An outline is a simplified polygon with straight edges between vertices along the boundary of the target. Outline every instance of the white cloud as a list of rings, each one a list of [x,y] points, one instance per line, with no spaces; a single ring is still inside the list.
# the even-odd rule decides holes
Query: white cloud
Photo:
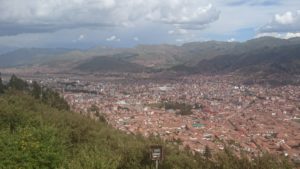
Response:
[[[133,39],[134,41],[138,41],[141,40],[137,37],[134,37]]]
[[[234,38],[230,38],[232,39],[228,39],[227,42],[235,42],[237,40]]]
[[[173,35],[184,35],[188,33],[188,31],[184,29],[176,29],[174,30],[170,30],[169,29],[168,34]]]
[[[77,39],[73,40],[72,42],[76,43],[77,42],[81,41],[85,39],[85,35],[84,34],[80,34]]]
[[[169,29],[168,34],[174,34],[176,32],[174,30],[170,30]]]
[[[78,37],[78,41],[83,40],[85,37],[86,36],[82,34]]]
[[[0,0],[0,35],[11,35],[23,33],[49,32],[64,29],[87,27],[115,27],[132,25],[139,20],[157,22],[172,25],[176,27],[192,29],[201,29],[212,22],[216,21],[219,17],[220,12],[214,8],[212,4],[203,3],[203,1],[195,0],[125,0],[50,0]]]
[[[176,39],[176,42],[184,42],[184,40],[182,39]]]
[[[205,28],[206,25],[211,23],[219,19],[220,11],[216,10],[213,6],[212,4],[204,5],[194,0],[189,1],[185,1],[173,0],[173,3],[162,3],[147,15],[147,19],[153,21],[174,25],[176,27],[180,29],[201,29]],[[172,0],[168,0],[165,2],[169,2]]]
[[[275,14],[275,15],[271,22],[260,28],[259,31],[261,33],[268,33],[277,32],[281,33],[294,32],[299,32],[300,30],[300,12],[299,10],[295,12],[288,11],[282,14]]]
[[[269,33],[259,33],[254,37],[257,38],[269,36],[279,38],[283,38],[283,35],[279,33],[273,32]]]
[[[293,12],[289,12],[289,11],[281,15],[280,14],[276,14],[275,16],[275,20],[277,23],[285,25],[286,24],[291,24],[293,23],[295,19],[292,13]]]
[[[230,6],[239,6],[243,5],[258,6],[272,6],[279,5],[281,3],[280,0],[224,0],[225,3]]]
[[[283,39],[288,39],[298,37],[300,37],[300,32],[296,33],[289,32],[285,33],[282,33],[272,32],[270,33],[260,33],[256,35],[257,38],[260,37],[270,36]]]
[[[296,33],[289,33],[291,32],[287,33],[285,37],[286,37],[286,39],[298,37],[300,37],[300,32]]]
[[[49,32],[64,29],[70,29],[84,27],[100,27],[120,25],[128,21],[127,15],[122,15],[118,10],[121,6],[118,7],[115,0],[50,0],[52,1],[44,0],[29,0],[25,1],[21,0],[0,0],[0,35],[11,35],[30,32],[34,33],[39,32]]]
[[[111,41],[120,42],[121,40],[121,39],[114,35],[112,36],[107,38],[106,41]]]

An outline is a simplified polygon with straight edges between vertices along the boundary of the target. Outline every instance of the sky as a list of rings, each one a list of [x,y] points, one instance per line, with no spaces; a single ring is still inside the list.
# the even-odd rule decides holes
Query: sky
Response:
[[[55,48],[59,47],[66,48],[80,48],[84,49],[98,46],[119,47],[131,47],[141,44],[182,44],[187,42],[216,40],[221,41],[244,41],[255,38],[265,36],[272,36],[280,38],[285,38],[300,37],[300,0],[0,0],[0,48],[47,47]]]

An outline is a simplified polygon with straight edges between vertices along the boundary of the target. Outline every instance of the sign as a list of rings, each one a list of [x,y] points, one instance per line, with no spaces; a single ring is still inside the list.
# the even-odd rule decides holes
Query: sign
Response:
[[[160,162],[163,158],[163,151],[162,146],[158,145],[154,145],[150,147],[151,151],[150,154],[151,152],[150,156],[151,154],[151,160],[160,160]]]

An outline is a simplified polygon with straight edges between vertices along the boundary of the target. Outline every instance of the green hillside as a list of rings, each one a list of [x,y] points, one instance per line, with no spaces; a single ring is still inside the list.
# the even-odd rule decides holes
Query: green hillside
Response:
[[[92,72],[136,72],[141,72],[145,70],[150,69],[145,67],[144,66],[129,62],[123,60],[123,59],[112,57],[95,57],[81,64],[77,67],[76,68],[83,71]]]
[[[40,91],[38,84],[29,85],[14,76],[7,86],[3,86],[0,79],[0,168],[5,169],[95,169],[149,169],[154,168],[154,164],[149,158],[149,146],[155,144],[159,144],[163,145],[165,153],[165,158],[160,164],[160,169],[251,169],[288,169],[293,167],[285,159],[268,155],[250,161],[246,158],[238,158],[231,153],[229,149],[212,157],[208,151],[205,153],[205,157],[199,154],[193,155],[186,150],[181,152],[176,146],[169,143],[165,143],[158,139],[153,137],[146,139],[140,136],[127,135],[110,127],[104,122],[97,122],[75,113],[69,111],[63,100],[54,92],[50,90]],[[4,93],[1,91],[5,87]],[[38,95],[42,92],[43,96]]]

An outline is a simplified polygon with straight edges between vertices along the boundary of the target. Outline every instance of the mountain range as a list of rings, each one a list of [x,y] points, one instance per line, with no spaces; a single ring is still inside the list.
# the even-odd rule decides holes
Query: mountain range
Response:
[[[29,67],[33,66],[46,67],[58,69],[67,69],[69,71],[92,72],[131,72],[154,71],[168,71],[184,73],[222,74],[227,73],[253,74],[262,76],[277,75],[300,75],[300,38],[282,39],[271,37],[263,37],[243,42],[225,42],[217,41],[197,42],[187,43],[180,46],[174,45],[140,45],[133,48],[115,48],[99,47],[86,50],[70,49],[41,49],[37,48],[21,49],[5,53],[0,55],[0,68],[17,67]]]

